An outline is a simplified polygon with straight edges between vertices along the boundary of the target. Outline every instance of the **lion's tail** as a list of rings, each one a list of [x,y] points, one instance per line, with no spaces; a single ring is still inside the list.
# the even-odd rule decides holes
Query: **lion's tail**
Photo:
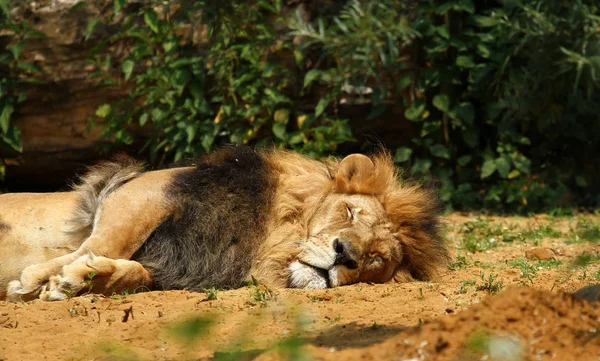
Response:
[[[83,240],[91,234],[97,211],[103,200],[122,185],[140,174],[143,168],[143,164],[126,155],[121,154],[114,157],[112,161],[103,162],[89,168],[87,173],[80,177],[79,183],[73,186],[73,191],[78,193],[78,204],[74,214],[69,221],[69,235]]]

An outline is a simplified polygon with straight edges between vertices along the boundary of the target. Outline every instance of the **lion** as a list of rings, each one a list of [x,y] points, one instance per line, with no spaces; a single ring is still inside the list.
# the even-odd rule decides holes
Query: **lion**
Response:
[[[187,166],[145,171],[143,165],[125,156],[91,167],[71,191],[54,193],[8,193],[0,196],[0,296],[10,301],[38,299],[53,301],[88,292],[107,295],[144,290],[184,290],[197,291],[210,287],[227,289],[240,287],[252,279],[274,287],[321,289],[363,282],[382,283],[432,279],[449,260],[449,254],[441,234],[440,207],[435,192],[401,181],[389,153],[383,151],[371,156],[353,154],[341,159],[318,161],[291,151],[234,146],[224,148]]]

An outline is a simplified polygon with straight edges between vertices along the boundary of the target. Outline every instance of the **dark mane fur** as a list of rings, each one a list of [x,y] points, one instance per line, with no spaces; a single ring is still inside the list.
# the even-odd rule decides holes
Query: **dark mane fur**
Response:
[[[151,272],[157,289],[180,289],[201,290],[207,287],[233,288],[241,286],[250,268],[258,244],[264,236],[266,222],[273,200],[275,181],[271,169],[261,154],[245,147],[229,147],[197,162],[195,168],[179,172],[165,191],[167,199],[176,205],[176,210],[168,220],[161,224],[133,257]]]

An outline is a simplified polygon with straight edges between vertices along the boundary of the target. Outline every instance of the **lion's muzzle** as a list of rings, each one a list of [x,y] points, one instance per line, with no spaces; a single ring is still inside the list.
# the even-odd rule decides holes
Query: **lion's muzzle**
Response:
[[[340,240],[341,239],[337,238],[333,242],[333,248],[336,254],[335,257],[334,265],[342,265],[352,270],[358,268],[358,255],[356,251],[349,242]]]

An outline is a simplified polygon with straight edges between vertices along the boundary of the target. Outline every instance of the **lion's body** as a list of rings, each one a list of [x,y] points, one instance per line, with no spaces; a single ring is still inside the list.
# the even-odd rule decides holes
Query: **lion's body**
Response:
[[[359,155],[350,156],[342,161],[320,162],[290,152],[278,151],[254,151],[244,147],[223,149],[189,167],[142,172],[140,165],[125,159],[93,167],[72,192],[48,194],[0,194],[0,290],[7,289],[7,299],[60,299],[82,290],[86,276],[93,291],[108,294],[137,288],[182,289],[198,290],[211,286],[225,288],[238,287],[251,277],[278,287],[322,288],[364,281],[385,282],[393,279],[403,281],[413,277],[428,278],[447,261],[448,255],[439,234],[439,222],[435,199],[427,192],[398,183],[393,165],[387,155],[370,158]]]

